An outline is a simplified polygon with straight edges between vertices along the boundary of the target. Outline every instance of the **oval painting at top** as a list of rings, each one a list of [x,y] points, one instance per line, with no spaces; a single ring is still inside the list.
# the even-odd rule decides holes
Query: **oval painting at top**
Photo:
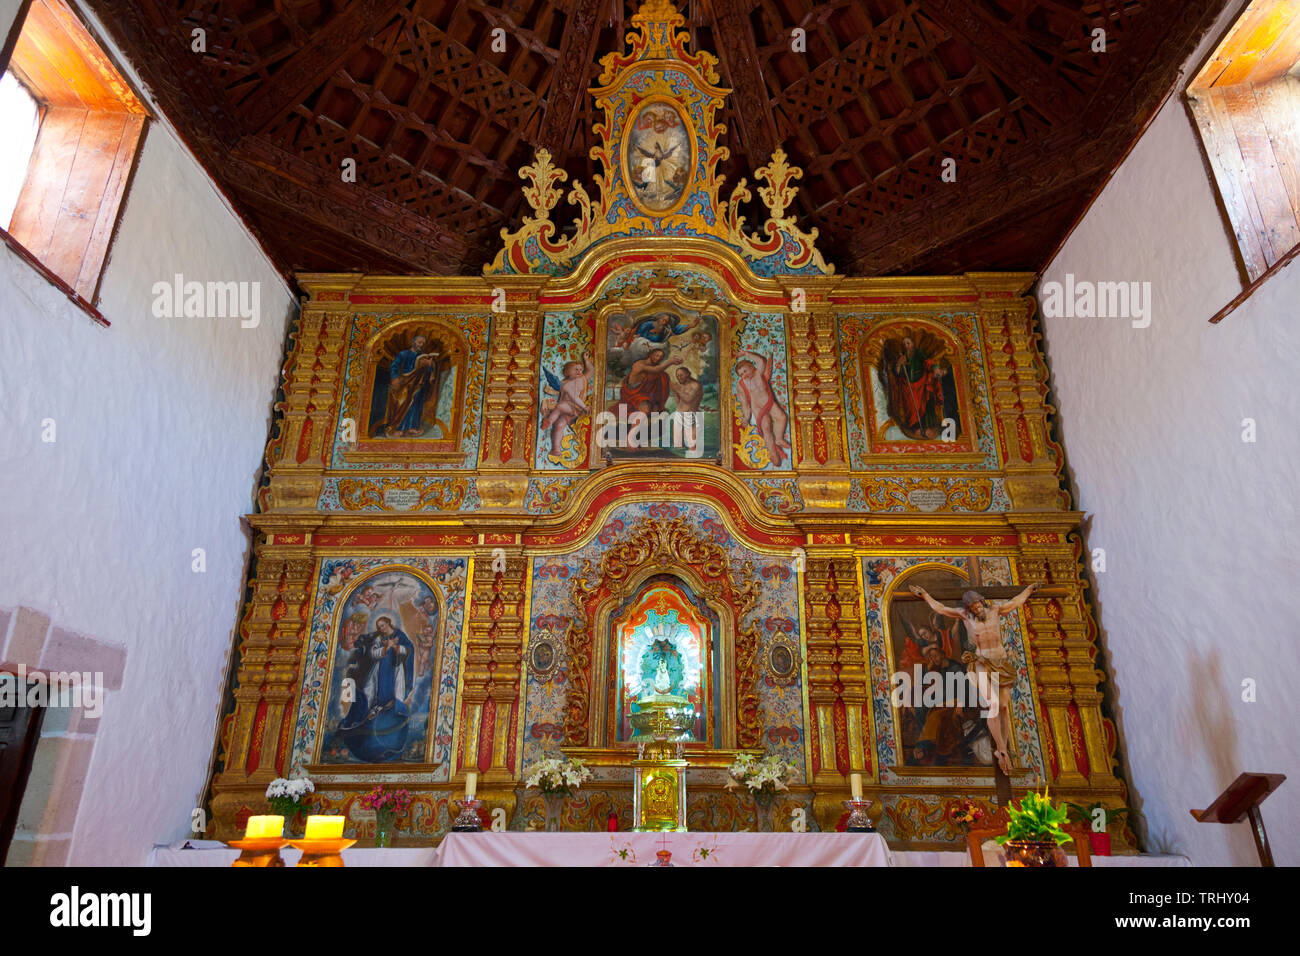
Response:
[[[689,128],[678,110],[665,102],[651,102],[640,108],[632,118],[625,162],[630,181],[632,194],[643,208],[652,213],[663,213],[678,204],[691,180],[692,151]]]

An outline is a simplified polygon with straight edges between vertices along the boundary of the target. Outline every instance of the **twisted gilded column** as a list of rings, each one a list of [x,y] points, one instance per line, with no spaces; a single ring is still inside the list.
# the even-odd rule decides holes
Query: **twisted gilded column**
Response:
[[[303,301],[296,331],[291,335],[288,356],[283,375],[283,399],[274,406],[280,417],[279,435],[269,442],[266,456],[271,476],[268,486],[258,496],[263,510],[308,509],[316,508],[333,438],[340,388],[345,360],[346,334],[352,311],[347,292],[362,276],[349,274],[329,277],[299,276],[299,282],[310,293]]]
[[[494,276],[490,301],[499,303],[504,295],[505,311],[493,310],[483,405],[483,420],[478,487],[485,510],[521,509],[533,450],[536,410],[536,384],[540,377],[540,342],[542,315],[537,299],[547,277],[521,276]]]
[[[805,633],[812,746],[811,785],[845,786],[849,774],[870,772],[870,743],[866,710],[869,697],[859,604],[862,598],[853,556],[809,557],[804,578],[804,589],[807,620]]]
[[[459,760],[455,769],[459,775],[472,770],[482,773],[484,784],[509,782],[517,776],[518,760],[516,745],[522,712],[523,645],[527,631],[527,588],[528,562],[519,548],[484,548],[475,554],[469,609],[469,620],[463,656]],[[489,545],[495,536],[488,534],[483,537]]]
[[[1023,296],[1030,280],[1023,275],[971,274],[966,275],[979,294],[979,308],[999,446],[1002,456],[1007,491],[1015,511],[1051,511],[1069,508],[1067,496],[1060,490],[1058,474],[1061,462],[1055,444],[1050,440],[1047,421],[1047,373],[1032,325],[1034,300]]]
[[[849,493],[848,465],[845,459],[844,416],[836,319],[828,297],[840,278],[782,277],[781,281],[792,304],[786,318],[786,334],[790,347],[791,424],[795,442],[799,489],[807,508],[814,510],[843,508]]]
[[[212,807],[217,828],[207,833],[224,839],[237,832],[236,817],[263,810],[266,784],[287,772],[301,680],[302,653],[307,637],[308,617],[315,564],[304,534],[270,534],[263,536],[257,545],[257,570],[247,610],[240,623],[234,711],[224,742],[221,769],[214,779]]]

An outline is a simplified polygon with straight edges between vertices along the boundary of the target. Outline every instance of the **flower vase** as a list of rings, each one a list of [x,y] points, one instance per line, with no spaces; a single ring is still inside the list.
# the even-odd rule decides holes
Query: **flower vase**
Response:
[[[561,822],[566,794],[566,791],[543,792],[546,811],[546,832],[560,832],[562,828]]]
[[[376,826],[375,847],[392,847],[396,829],[396,811],[389,808],[381,808],[376,810]]]
[[[1009,840],[1001,845],[1006,858],[1006,867],[1066,867],[1068,863],[1065,852],[1053,841]]]
[[[758,832],[773,832],[773,822],[772,817],[776,796],[775,792],[764,789],[752,790],[756,809],[756,828]]]

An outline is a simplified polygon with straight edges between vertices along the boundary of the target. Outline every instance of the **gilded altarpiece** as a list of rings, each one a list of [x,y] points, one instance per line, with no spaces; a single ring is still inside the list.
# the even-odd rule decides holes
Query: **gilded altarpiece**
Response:
[[[960,670],[963,633],[929,614],[907,588],[919,582],[951,605],[970,587],[1002,601],[1031,581],[1041,587],[1003,622],[1003,641],[1015,675],[1011,695],[1013,791],[1049,783],[1056,796],[1122,804],[1114,726],[1103,713],[1095,624],[1084,595],[1077,513],[1062,488],[1063,451],[1054,441],[1028,274],[876,279],[839,276],[789,214],[801,174],[778,150],[753,179],[768,218],[751,232],[741,213],[752,187],[742,178],[721,199],[726,130],[714,117],[725,98],[711,53],[691,51],[682,18],[665,0],[651,0],[632,20],[626,50],[605,56],[597,87],[597,197],[567,178],[543,149],[520,173],[530,211],[481,278],[299,275],[305,295],[290,345],[253,526],[257,548],[210,797],[216,836],[232,836],[277,776],[309,772],[324,812],[342,812],[363,841],[375,822],[355,801],[375,784],[407,787],[417,798],[398,840],[435,841],[447,830],[468,771],[476,771],[486,812],[502,807],[513,830],[538,824],[543,800],[523,782],[542,755],[580,754],[596,771],[564,809],[566,827],[603,830],[610,812],[630,827],[632,745],[621,728],[629,668],[620,647],[655,648],[699,710],[699,741],[688,746],[688,826],[706,831],[753,828],[754,801],[727,787],[726,768],[739,751],[780,754],[794,770],[774,817],[780,830],[800,806],[814,829],[840,825],[851,773],[861,774],[882,833],[899,846],[957,844],[945,809],[968,797],[992,807],[994,776],[986,729],[967,712],[892,698],[894,674],[911,669]],[[701,446],[631,443],[617,424],[675,416],[700,424]],[[681,604],[644,617],[655,634],[631,635],[627,612],[652,587],[670,587]],[[567,230],[551,219],[562,198],[577,215]],[[690,640],[671,635],[686,620]]]

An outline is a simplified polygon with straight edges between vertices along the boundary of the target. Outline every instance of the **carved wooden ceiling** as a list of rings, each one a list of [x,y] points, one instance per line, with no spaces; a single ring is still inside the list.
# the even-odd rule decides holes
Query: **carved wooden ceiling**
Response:
[[[781,144],[804,171],[798,210],[802,226],[820,229],[819,248],[843,273],[873,275],[1041,268],[1159,106],[1182,64],[1227,0],[680,0],[697,48],[718,53],[723,86],[735,90],[721,118],[728,128],[727,182],[749,176]],[[282,270],[477,273],[497,250],[501,227],[517,227],[524,211],[517,171],[542,144],[570,174],[593,188],[591,95],[600,56],[617,49],[638,0],[191,0],[89,0],[173,122],[234,202]],[[357,183],[344,183],[340,163],[351,156],[357,163]],[[957,183],[940,181],[941,162],[957,159]],[[806,52],[792,51],[791,30],[806,30]],[[507,50],[493,53],[494,28],[505,28]],[[194,29],[206,30],[206,52],[192,52]],[[1092,52],[1096,29],[1105,30],[1106,52]],[[568,221],[564,203],[553,218]]]

